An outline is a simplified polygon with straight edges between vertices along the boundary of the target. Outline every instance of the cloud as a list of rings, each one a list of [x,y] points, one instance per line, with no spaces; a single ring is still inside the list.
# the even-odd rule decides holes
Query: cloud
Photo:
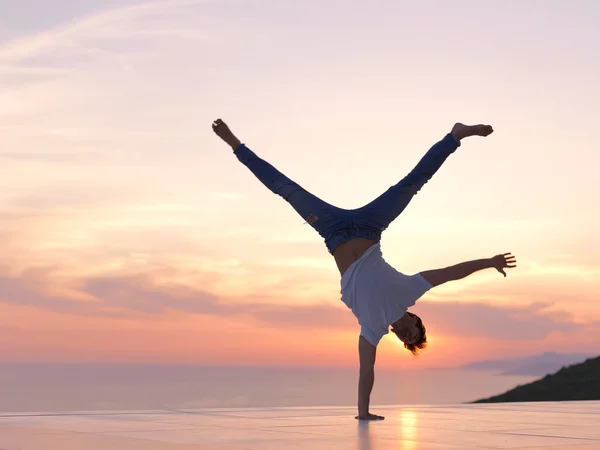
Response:
[[[124,309],[154,314],[160,313],[168,309],[199,314],[218,315],[226,314],[232,310],[232,306],[219,303],[214,295],[200,290],[194,290],[181,286],[174,286],[162,287],[154,285],[149,278],[142,276],[135,276],[131,277],[109,278],[96,278],[87,280],[82,288],[84,292],[94,296],[104,303],[119,307]]]
[[[518,268],[508,273],[506,280],[495,271],[487,271],[457,282],[447,284],[430,292],[431,297],[441,302],[451,302],[457,298],[469,302],[504,304],[514,304],[517,300],[527,304],[539,303],[548,304],[545,314],[560,314],[566,310],[584,321],[592,316],[597,318],[600,311],[596,301],[597,296],[595,288],[600,280],[600,267],[595,260],[586,265],[580,261],[569,264],[560,264],[549,262],[540,263],[528,261],[518,264]]]
[[[555,314],[549,314],[547,310],[553,303],[536,303],[524,306],[505,306],[482,303],[436,302],[428,302],[424,301],[415,308],[415,312],[421,316],[426,327],[438,334],[460,337],[471,338],[483,337],[506,340],[542,340],[552,333],[557,332],[571,332],[584,326],[574,322],[571,318],[569,313],[565,312],[559,316]]]
[[[106,159],[106,154],[101,152],[65,153],[25,152],[21,153],[11,152],[0,152],[0,159],[6,159],[20,161],[27,161],[46,162],[59,164],[68,163],[76,163],[80,162],[84,163],[88,163],[102,159]]]
[[[0,277],[0,302],[32,307],[49,310],[55,312],[61,312],[71,314],[85,314],[92,312],[96,314],[100,314],[100,309],[96,305],[88,303],[80,302],[65,298],[58,297],[45,293],[43,285],[34,275],[26,275],[21,277]]]
[[[145,31],[141,28],[121,28],[117,26],[153,16],[163,17],[178,12],[177,8],[206,2],[202,0],[170,0],[127,6],[117,8],[75,20],[66,25],[62,25],[50,30],[43,31],[33,36],[20,37],[12,40],[0,48],[0,64],[19,62],[35,56],[48,50],[62,47],[72,49],[81,45],[80,37],[114,38],[114,34],[117,29],[121,35],[125,32],[131,35],[148,34],[165,34],[166,29],[149,29]],[[173,27],[170,31],[177,34],[177,29]]]
[[[349,310],[340,302],[335,304],[329,300],[313,303],[286,303],[280,298],[273,298],[267,291],[261,298],[241,299],[215,295],[207,289],[171,282],[158,283],[154,280],[163,278],[159,272],[113,277],[89,277],[72,284],[78,293],[79,301],[47,294],[41,279],[50,275],[42,271],[26,273],[21,279],[0,278],[1,301],[22,304],[48,310],[86,316],[139,317],[148,320],[156,320],[169,311],[233,320],[252,320],[263,326],[276,328],[345,330],[358,329],[357,321]],[[423,319],[431,334],[464,338],[487,338],[520,341],[542,340],[552,333],[576,331],[584,326],[573,321],[569,314],[551,315],[547,313],[548,303],[537,303],[526,306],[507,306],[478,303],[444,302],[434,302],[423,299],[415,310]]]
[[[293,304],[278,303],[266,293],[261,300],[247,301],[236,299],[220,298],[208,292],[179,285],[166,285],[160,286],[153,283],[151,276],[135,276],[131,277],[93,279],[86,282],[82,289],[107,304],[145,313],[159,314],[168,310],[233,319],[252,319],[266,326],[307,329],[322,328],[337,329],[349,327],[357,323],[347,308],[341,304],[336,306],[326,302],[309,304]]]
[[[156,104],[157,96],[149,94],[157,84],[169,86],[165,81],[165,72],[175,79],[180,78],[183,72],[174,66],[185,63],[190,68],[190,50],[203,51],[199,43],[208,39],[209,35],[204,22],[215,23],[214,18],[201,20],[207,16],[202,14],[203,0],[171,0],[124,6],[79,18],[51,29],[13,39],[0,45],[0,83],[11,88],[0,91],[0,115],[3,119],[3,126],[21,125],[27,121],[25,141],[18,130],[2,137],[3,149],[24,146],[43,148],[44,152],[67,153],[61,143],[66,138],[77,139],[77,147],[118,135],[125,139],[132,139],[132,135],[122,136],[127,130],[128,126],[116,127],[124,120],[116,119],[115,115],[132,118],[156,114],[161,108],[131,112],[152,98]],[[57,136],[56,131],[66,126],[70,127],[65,136]],[[113,133],[102,133],[98,131],[111,127]],[[137,65],[143,76],[135,73]],[[156,83],[156,78],[160,78],[162,83]],[[47,137],[46,143],[39,138]],[[201,10],[193,11],[199,6]]]
[[[91,277],[81,280],[72,280],[61,290],[72,292],[72,297],[49,293],[62,291],[49,283],[53,276],[52,269],[40,269],[26,272],[17,277],[0,276],[0,302],[28,306],[50,311],[74,315],[105,317],[143,317],[148,320],[156,320],[163,314],[170,311],[232,319],[255,320],[267,326],[294,328],[344,328],[356,323],[350,312],[342,304],[335,306],[324,302],[320,304],[280,304],[266,294],[260,300],[256,299],[249,301],[220,297],[200,288],[192,288],[179,283],[155,283],[155,279],[165,277],[161,271],[126,276],[104,277]]]

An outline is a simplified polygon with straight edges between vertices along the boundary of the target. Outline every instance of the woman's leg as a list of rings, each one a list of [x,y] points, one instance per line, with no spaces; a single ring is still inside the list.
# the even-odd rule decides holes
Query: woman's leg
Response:
[[[311,225],[323,238],[330,252],[336,243],[334,236],[345,227],[351,218],[348,211],[330,205],[307,191],[283,174],[270,164],[259,157],[238,139],[221,119],[216,119],[212,125],[213,131],[226,143],[233,149],[235,155],[269,190],[285,199],[307,223]]]
[[[450,155],[461,145],[461,139],[471,136],[487,136],[494,131],[490,125],[477,125],[469,126],[457,123],[450,132],[440,141],[433,145],[409,174],[397,184],[391,187],[378,198],[356,211],[356,218],[364,225],[372,227],[380,231],[384,230],[390,225],[392,221],[400,215],[420,189],[426,184],[439,169]]]
[[[450,155],[460,146],[460,142],[452,134],[448,134],[445,138],[434,145],[424,156],[410,173],[398,183],[390,188],[384,193],[373,201],[356,211],[356,217],[367,225],[371,226],[381,231],[385,230],[395,218],[399,216],[417,193],[431,178],[443,164]]]
[[[269,163],[258,156],[244,144],[240,144],[234,149],[234,153],[240,162],[244,164],[267,188],[287,201],[305,221],[309,224],[324,238],[332,231],[340,226],[343,219],[343,210],[329,204],[310,193],[278,170]]]

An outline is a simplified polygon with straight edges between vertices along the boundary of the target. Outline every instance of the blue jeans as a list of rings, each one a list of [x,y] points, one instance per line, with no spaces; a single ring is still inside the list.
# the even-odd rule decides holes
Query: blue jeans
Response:
[[[243,144],[237,147],[233,152],[237,157],[267,188],[287,201],[307,223],[311,225],[325,241],[328,251],[332,254],[338,245],[355,238],[364,238],[379,242],[383,231],[398,217],[417,193],[431,178],[448,158],[460,145],[460,141],[452,134],[448,134],[431,148],[408,175],[377,198],[361,208],[349,210],[336,207],[315,196],[287,177]]]

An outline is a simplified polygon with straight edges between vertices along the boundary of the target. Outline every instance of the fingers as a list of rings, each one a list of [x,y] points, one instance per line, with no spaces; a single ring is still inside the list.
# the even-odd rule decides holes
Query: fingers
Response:
[[[507,276],[505,270],[504,272],[504,268],[512,268],[510,269],[517,267],[516,262],[516,257],[512,255],[513,254],[509,252],[498,256],[497,258],[503,258],[505,262],[496,261],[499,263],[496,267],[499,272],[505,277]]]
[[[502,255],[504,258],[507,265],[507,267],[516,267],[516,257],[514,256],[510,253],[506,253]]]

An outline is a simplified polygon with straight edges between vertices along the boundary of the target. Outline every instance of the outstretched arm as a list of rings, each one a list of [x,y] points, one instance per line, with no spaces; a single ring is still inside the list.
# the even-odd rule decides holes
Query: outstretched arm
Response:
[[[358,414],[355,418],[359,420],[381,420],[385,418],[369,413],[370,396],[374,383],[374,368],[376,356],[376,348],[361,335],[359,338],[359,347],[360,369],[358,393]]]
[[[455,265],[440,269],[432,270],[421,272],[421,276],[430,283],[433,287],[438,286],[447,282],[462,279],[478,271],[490,268],[494,268],[506,277],[505,268],[512,268],[516,267],[516,258],[509,253],[505,253],[492,258],[469,261]]]

